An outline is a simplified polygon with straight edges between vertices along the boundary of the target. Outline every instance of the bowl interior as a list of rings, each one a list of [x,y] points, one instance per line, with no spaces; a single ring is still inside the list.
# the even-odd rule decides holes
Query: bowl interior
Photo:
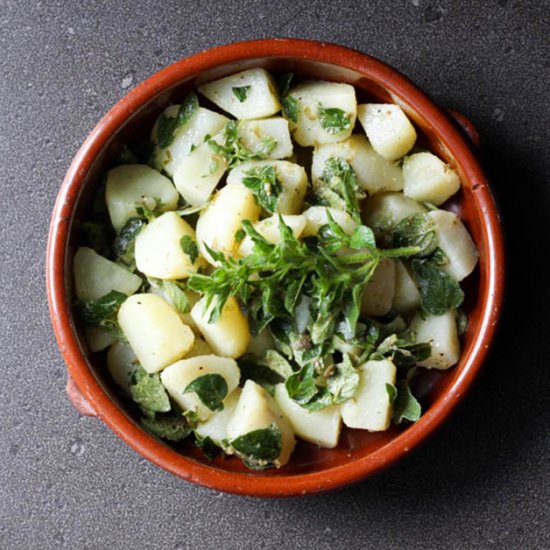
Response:
[[[202,71],[197,71],[165,89],[159,90],[155,96],[136,110],[129,112],[126,120],[109,138],[85,175],[77,196],[70,227],[65,269],[67,300],[71,304],[72,296],[71,264],[73,252],[81,243],[80,223],[89,217],[92,196],[104,171],[111,166],[122,144],[138,142],[146,138],[155,119],[166,105],[179,102],[195,85],[251,67],[261,66],[275,73],[293,72],[300,78],[315,78],[350,83],[356,87],[359,101],[396,102],[404,109],[416,125],[420,141],[453,166],[461,176],[462,190],[447,206],[460,214],[469,229],[480,252],[480,263],[474,275],[467,282],[467,301],[465,308],[469,317],[469,328],[462,341],[463,351],[460,364],[447,372],[425,371],[419,377],[416,390],[424,409],[428,411],[437,403],[449,398],[450,390],[464,374],[464,369],[472,365],[470,360],[479,344],[476,337],[483,312],[488,283],[487,272],[489,257],[487,238],[483,229],[484,219],[484,208],[475,193],[477,183],[472,180],[463,165],[463,159],[454,156],[448,143],[437,136],[431,123],[414,103],[394,90],[390,91],[383,83],[359,71],[316,60],[285,57],[262,57],[228,63]],[[386,432],[374,434],[358,430],[344,429],[337,449],[320,449],[313,445],[300,441],[289,465],[280,470],[255,473],[245,469],[239,460],[230,458],[218,458],[211,462],[193,445],[185,443],[178,449],[191,460],[221,471],[246,472],[247,476],[275,477],[300,476],[304,474],[324,472],[328,475],[331,469],[376,455],[391,443],[405,436],[408,431],[421,429],[424,418],[415,425],[404,429],[392,428]],[[72,321],[79,337],[80,348],[100,386],[133,423],[138,417],[128,404],[120,400],[107,372],[103,354],[92,354],[86,346],[80,323],[75,317]]]

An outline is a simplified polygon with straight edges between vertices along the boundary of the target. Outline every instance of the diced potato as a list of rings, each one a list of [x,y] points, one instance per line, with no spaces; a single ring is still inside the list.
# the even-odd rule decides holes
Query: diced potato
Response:
[[[223,110],[229,113],[238,119],[254,119],[272,116],[280,110],[281,106],[278,99],[275,83],[272,76],[262,68],[255,68],[246,70],[218,80],[201,85],[197,90]]]
[[[279,215],[275,215],[258,222],[253,225],[257,232],[261,235],[268,241],[273,244],[280,242],[281,238],[279,227]],[[284,215],[283,218],[285,224],[290,227],[295,237],[299,238],[304,230],[306,223],[306,218],[302,215]],[[252,252],[254,244],[251,238],[246,236],[241,243],[239,249],[239,255],[246,256]]]
[[[115,383],[129,395],[132,376],[139,364],[137,357],[129,344],[124,342],[116,342],[108,349],[106,361],[109,372]]]
[[[188,156],[194,148],[198,147],[204,143],[206,136],[214,136],[223,130],[224,126],[230,121],[227,117],[207,109],[200,107],[187,123],[179,128],[175,130],[173,141],[166,148],[162,149],[158,146],[158,120],[151,133],[151,139],[157,146],[155,150],[155,166],[158,170],[162,170],[170,176],[173,176],[180,162]],[[163,115],[168,118],[175,118],[178,112],[180,105],[171,105],[164,110]]]
[[[293,147],[290,135],[288,121],[280,116],[268,119],[243,121],[239,126],[239,138],[242,144],[248,149],[254,153],[261,153],[265,151],[266,143],[274,141],[275,145],[272,151],[268,154],[266,158],[271,159],[282,159],[290,157],[293,153]]]
[[[262,356],[267,350],[275,348],[274,342],[270,329],[265,329],[256,336],[252,336],[247,347],[246,353],[251,354],[257,357]]]
[[[196,235],[200,252],[211,264],[215,265],[215,261],[211,258],[206,249],[205,244],[215,251],[221,252],[228,256],[233,256],[237,247],[236,233],[241,228],[242,220],[247,219],[254,223],[259,219],[260,209],[252,192],[241,184],[237,185],[227,185],[217,192],[210,203],[201,214],[196,225]]]
[[[430,342],[432,346],[432,355],[426,360],[419,363],[419,366],[444,370],[449,368],[456,364],[460,356],[460,344],[459,342],[455,310],[451,310],[440,316],[427,316],[424,320],[420,314],[417,314],[411,323],[410,328],[416,335],[416,342]]]
[[[193,206],[202,206],[207,202],[226,170],[228,163],[224,157],[214,152],[212,148],[207,143],[203,143],[195,149],[186,157],[180,160],[180,161],[175,169],[173,178],[175,186],[186,202]],[[217,142],[221,141],[222,137],[218,134],[214,139]]]
[[[453,277],[458,281],[462,280],[472,272],[477,264],[479,256],[475,245],[468,231],[458,216],[452,212],[441,210],[431,211],[428,215],[435,224],[438,243],[439,246],[447,256],[449,263],[443,266],[443,270]]]
[[[413,146],[417,137],[415,129],[401,108],[395,104],[364,104],[357,107],[357,115],[371,144],[376,152],[388,160],[393,161],[403,157]]]
[[[206,420],[212,416],[213,411],[203,404],[198,395],[194,392],[183,393],[188,385],[199,377],[210,374],[216,374],[223,377],[227,385],[228,393],[223,402],[225,409],[225,402],[238,385],[240,378],[240,372],[237,364],[234,360],[214,355],[198,356],[188,359],[184,359],[168,366],[161,374],[161,381],[171,397],[183,410],[192,410],[196,412],[200,421]]]
[[[392,304],[392,309],[398,313],[402,313],[406,314],[415,310],[420,306],[421,296],[413,278],[404,264],[400,261],[395,261],[395,291]]]
[[[118,233],[130,218],[137,216],[136,207],[146,199],[153,200],[158,198],[161,202],[161,207],[163,211],[173,210],[177,207],[179,196],[171,181],[166,177],[147,165],[133,164],[119,166],[108,171],[107,175],[105,197],[106,203],[112,224]]]
[[[460,181],[456,172],[448,165],[432,153],[422,152],[406,157],[403,163],[404,193],[407,196],[419,202],[428,202],[436,205],[440,205],[457,192],[460,187]]]
[[[365,224],[373,229],[377,237],[385,231],[394,227],[401,221],[409,216],[418,213],[424,213],[428,210],[422,205],[400,193],[392,192],[378,194],[371,197],[367,197],[363,203],[362,218]]]
[[[89,247],[80,247],[75,254],[73,261],[73,272],[76,295],[79,300],[96,300],[104,296],[113,290],[129,295],[137,291],[142,283],[141,278],[115,263],[101,256]]]
[[[230,297],[225,304],[219,318],[216,322],[209,323],[210,310],[206,306],[206,298],[201,299],[193,308],[191,312],[192,318],[204,337],[215,353],[224,357],[236,358],[244,354],[248,345],[250,338],[250,331],[247,317],[241,312],[238,302],[234,297]]]
[[[195,430],[196,434],[203,439],[209,437],[217,446],[224,447],[224,442],[227,438],[227,426],[234,413],[241,394],[241,389],[238,387],[230,393],[224,402],[224,406],[223,410],[215,412],[205,421],[198,424]]]
[[[308,81],[297,85],[289,91],[288,95],[296,101],[298,113],[297,122],[290,121],[290,128],[297,143],[303,146],[316,146],[321,144],[337,142],[347,139],[351,134],[355,124],[357,107],[355,91],[354,87],[348,84],[320,81]],[[323,114],[324,110],[328,111]]]
[[[109,332],[102,328],[97,326],[87,326],[85,329],[85,338],[88,345],[91,351],[95,353],[101,351],[105,349],[115,341],[113,337]]]
[[[315,148],[313,153],[312,170],[312,182],[314,186],[319,184],[324,170],[326,161],[333,156],[347,161],[351,166],[361,187],[370,195],[388,191],[399,191],[403,189],[403,177],[401,167],[387,160],[377,153],[363,135],[352,135],[349,139],[335,144],[326,144]]]
[[[360,374],[360,380],[356,395],[342,404],[342,418],[345,425],[352,428],[365,429],[372,432],[384,431],[389,428],[392,412],[392,407],[386,385],[390,384],[394,385],[396,378],[396,367],[389,359],[378,361],[368,361],[358,369]]]
[[[302,214],[306,220],[306,224],[302,234],[304,237],[317,235],[321,227],[329,223],[329,220],[327,210],[329,212],[335,222],[342,228],[345,233],[349,235],[353,234],[356,229],[358,224],[355,221],[347,212],[333,207],[317,206],[312,206],[302,212]]]
[[[254,431],[267,428],[273,424],[277,425],[281,432],[282,440],[282,448],[279,456],[274,462],[275,466],[280,467],[287,463],[295,445],[294,431],[290,423],[283,415],[275,403],[263,388],[251,380],[247,380],[244,386],[235,411],[227,427],[228,439],[233,440]]]
[[[264,166],[273,166],[275,171],[276,177],[281,185],[282,189],[278,197],[276,212],[288,215],[298,214],[301,210],[303,199],[306,193],[308,184],[307,174],[302,166],[288,161],[254,161],[241,164],[229,172],[227,180],[228,187],[235,184],[242,185],[242,181],[249,171],[255,168],[260,168]]]
[[[190,328],[184,324],[171,306],[158,296],[151,294],[139,294],[129,297],[121,306],[118,313],[118,321],[122,330],[144,369],[149,373],[153,373],[180,359],[193,347],[194,335]]]
[[[387,314],[391,309],[395,291],[395,262],[388,258],[383,258],[380,262],[364,292],[361,305],[361,313],[366,316],[381,316]]]
[[[196,258],[194,264],[189,255],[184,252],[180,240],[186,235],[195,241],[195,233],[192,227],[175,212],[167,212],[149,223],[138,235],[135,242],[135,259],[138,270],[148,276],[163,279],[176,279],[187,278],[197,270],[205,262],[200,258]]]
[[[286,388],[284,384],[278,384],[275,389],[275,399],[285,417],[289,420],[296,434],[303,439],[310,442],[326,448],[333,448],[337,446],[341,427],[341,414],[340,407],[335,405],[330,406],[318,411],[311,412],[302,407],[289,397]]]

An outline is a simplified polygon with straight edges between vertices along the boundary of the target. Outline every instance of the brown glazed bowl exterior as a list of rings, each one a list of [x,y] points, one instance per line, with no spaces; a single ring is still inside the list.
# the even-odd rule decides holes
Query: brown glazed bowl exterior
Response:
[[[51,223],[47,256],[47,283],[50,312],[59,347],[68,367],[68,394],[79,411],[99,417],[122,439],[145,458],[179,477],[220,491],[257,496],[287,496],[320,492],[348,485],[385,468],[420,444],[448,417],[472,384],[484,361],[494,335],[502,303],[504,283],[504,250],[498,211],[469,139],[461,130],[461,125],[471,137],[476,130],[466,124],[463,117],[451,117],[439,108],[409,80],[387,65],[365,54],[335,45],[295,39],[267,39],[217,47],[182,60],[160,71],[132,90],[103,118],[87,138],[71,164],[58,196]],[[112,388],[101,356],[92,356],[82,336],[82,329],[72,312],[72,255],[78,243],[78,225],[89,211],[92,191],[120,144],[146,136],[155,118],[167,104],[177,102],[195,85],[255,66],[278,72],[294,72],[300,76],[351,83],[356,87],[360,101],[394,102],[400,104],[416,125],[421,141],[453,166],[461,177],[463,188],[448,207],[460,213],[480,252],[479,266],[467,285],[469,327],[462,341],[463,350],[459,364],[446,372],[426,372],[417,389],[426,410],[418,422],[408,427],[375,434],[344,429],[337,449],[321,449],[301,441],[289,464],[279,470],[250,472],[237,459],[220,457],[211,462],[189,443],[174,448],[149,435],[129,413]]]

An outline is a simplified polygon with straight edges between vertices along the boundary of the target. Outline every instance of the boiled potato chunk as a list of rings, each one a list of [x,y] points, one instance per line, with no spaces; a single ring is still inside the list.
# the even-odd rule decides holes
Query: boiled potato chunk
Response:
[[[346,234],[350,235],[354,233],[358,225],[352,217],[345,211],[334,207],[316,206],[312,206],[302,212],[306,220],[306,224],[302,234],[304,237],[317,235],[321,227],[329,223],[329,213],[334,221],[339,225]]]
[[[214,136],[223,130],[229,119],[220,114],[204,108],[200,107],[187,123],[175,130],[172,143],[163,149],[158,146],[158,120],[153,129],[151,135],[152,140],[157,146],[155,152],[155,166],[158,170],[162,170],[170,176],[174,176],[174,174],[181,161],[187,157],[193,149],[203,144],[206,136]],[[165,109],[163,115],[168,118],[175,118],[181,105],[172,105]]]
[[[175,169],[173,178],[176,188],[188,204],[195,206],[202,206],[207,202],[226,170],[228,163],[224,157],[214,152],[212,148],[207,143],[203,143],[192,151],[189,155],[181,160]],[[217,142],[221,140],[221,136],[219,135],[213,139]]]
[[[111,333],[104,329],[100,327],[96,326],[86,326],[85,329],[85,338],[89,348],[93,352],[97,352],[101,351],[105,349],[112,344],[115,340]]]
[[[478,261],[478,253],[475,245],[468,231],[458,216],[452,212],[441,210],[430,211],[428,215],[435,224],[438,244],[446,255],[449,263],[441,268],[458,281],[461,281],[473,271]]]
[[[195,233],[192,227],[175,212],[167,212],[149,223],[138,235],[135,242],[135,259],[138,270],[150,277],[161,279],[179,279],[188,277],[204,264],[204,260],[196,258],[194,263],[190,256],[183,251],[181,240],[186,235],[195,241]]]
[[[243,121],[240,123],[238,132],[240,141],[246,148],[254,153],[264,153],[267,144],[273,142],[275,145],[272,151],[266,155],[266,159],[282,159],[290,157],[293,153],[293,148],[289,128],[288,121],[281,117],[274,117],[268,119]]]
[[[333,405],[318,411],[311,412],[302,407],[289,397],[286,388],[284,384],[278,384],[275,389],[275,399],[279,407],[285,416],[290,422],[296,434],[303,439],[310,442],[326,448],[333,448],[337,446],[341,427],[341,414],[340,407]]]
[[[115,263],[103,257],[88,247],[80,247],[75,254],[73,261],[73,273],[75,284],[76,295],[79,300],[96,300],[104,296],[113,290],[129,295],[137,291],[142,283],[141,278]]]
[[[192,309],[191,315],[197,326],[204,337],[215,353],[221,356],[226,357],[236,358],[244,354],[248,345],[250,338],[250,331],[247,317],[241,312],[238,302],[234,297],[230,297],[226,302],[223,308],[219,320],[209,324],[210,309],[206,307],[206,298],[201,299]]]
[[[281,106],[279,102],[275,83],[272,76],[262,68],[255,68],[246,70],[218,80],[204,84],[198,87],[199,92],[223,110],[229,113],[238,119],[254,119],[272,116],[280,110]]]
[[[391,309],[395,291],[395,281],[396,275],[395,262],[388,258],[383,258],[380,262],[365,290],[363,294],[361,306],[361,313],[366,316],[381,316],[387,314]]]
[[[333,143],[347,139],[351,134],[356,121],[357,105],[354,87],[347,84],[322,81],[308,81],[297,85],[288,92],[288,96],[296,101],[298,113],[297,122],[290,121],[290,127],[297,144],[304,146],[316,146],[326,143]]]
[[[251,380],[247,380],[244,386],[235,411],[227,427],[228,439],[233,440],[254,431],[267,428],[274,424],[280,429],[282,438],[282,447],[278,458],[274,462],[275,466],[280,467],[287,463],[295,445],[294,431],[290,423],[283,415],[276,404],[262,387]]]
[[[227,441],[227,426],[234,413],[241,394],[241,388],[237,388],[231,392],[224,402],[224,406],[223,410],[214,412],[207,420],[198,424],[194,432],[201,438],[209,438],[218,446],[223,447],[225,439]]]
[[[428,202],[436,205],[440,205],[457,192],[460,187],[460,181],[456,172],[448,165],[432,153],[422,152],[406,157],[403,163],[404,191],[405,195],[419,202]]]
[[[459,342],[455,310],[451,310],[440,316],[427,316],[424,320],[419,313],[414,318],[411,323],[410,328],[416,335],[416,342],[430,342],[432,347],[432,354],[428,359],[419,363],[419,366],[443,370],[450,368],[457,363],[460,356],[460,344]]]
[[[375,151],[389,161],[397,160],[406,154],[413,146],[417,137],[415,129],[401,108],[394,104],[365,104],[357,106],[357,114],[367,136]]]
[[[139,362],[134,352],[129,344],[124,342],[116,342],[107,350],[107,367],[111,376],[117,385],[120,387],[129,395],[132,376],[138,366]]]
[[[420,306],[421,299],[419,291],[413,278],[404,264],[400,261],[396,261],[395,266],[395,291],[392,304],[392,309],[398,313],[406,314],[415,310]]]
[[[378,361],[368,361],[359,368],[360,380],[356,395],[342,404],[342,418],[345,425],[351,428],[365,429],[372,432],[388,430],[392,414],[392,406],[387,389],[387,384],[395,385],[396,376],[396,367],[389,359]]]
[[[129,297],[121,306],[118,313],[118,321],[122,330],[144,369],[149,373],[153,373],[180,359],[193,347],[194,335],[190,328],[183,323],[174,309],[161,298],[153,294],[139,294]]]
[[[136,206],[144,201],[157,199],[161,200],[161,207],[163,211],[173,210],[177,207],[179,196],[171,181],[166,177],[147,165],[129,164],[116,167],[107,172],[105,199],[112,224],[118,233],[130,218],[137,216]]]
[[[227,185],[217,192],[210,203],[201,214],[196,225],[196,235],[200,252],[212,265],[217,264],[208,254],[205,244],[215,251],[221,252],[227,257],[233,256],[236,252],[237,246],[236,233],[241,228],[243,219],[248,219],[253,223],[259,220],[260,210],[253,193],[241,184],[236,185]]]
[[[379,155],[371,146],[365,136],[359,135],[353,135],[348,139],[338,143],[325,144],[315,148],[313,154],[311,173],[313,186],[322,184],[321,180],[326,162],[333,156],[347,161],[353,170],[361,187],[370,195],[386,191],[400,191],[403,187],[403,180],[402,171],[400,167]]]
[[[227,182],[228,186],[236,184],[242,185],[242,180],[252,170],[266,166],[273,166],[276,177],[282,188],[277,200],[276,212],[288,215],[298,214],[301,210],[303,199],[307,191],[308,181],[307,175],[303,167],[292,162],[279,160],[280,161],[255,161],[243,163],[232,170],[228,175]]]
[[[273,244],[277,244],[281,239],[279,228],[279,215],[275,215],[258,222],[254,225],[255,230],[268,241]],[[299,239],[306,225],[306,218],[302,215],[286,215],[282,216],[284,223],[292,230],[293,236]],[[254,243],[250,237],[246,236],[241,243],[239,250],[240,255],[245,256],[251,253],[254,247]]]
[[[227,385],[227,395],[223,402],[224,406],[231,393],[238,386],[240,378],[240,372],[237,364],[234,360],[214,355],[198,356],[188,359],[184,359],[168,366],[161,374],[161,381],[169,394],[180,407],[185,410],[192,410],[196,412],[200,421],[208,420],[214,412],[204,404],[195,392],[183,393],[188,385],[196,379],[204,375],[215,374],[222,376]]]

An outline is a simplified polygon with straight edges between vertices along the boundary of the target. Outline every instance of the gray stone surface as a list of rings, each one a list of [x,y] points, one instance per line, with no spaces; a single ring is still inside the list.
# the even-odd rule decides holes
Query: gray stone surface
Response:
[[[5,549],[204,548],[550,548],[550,385],[548,321],[549,287],[543,260],[548,252],[549,183],[549,6],[547,1],[345,1],[296,0],[273,2],[157,1],[55,1],[0,0],[0,175],[2,214],[0,229],[0,332],[2,352],[0,394],[0,547]],[[65,372],[50,326],[44,289],[44,257],[50,212],[62,178],[76,150],[98,119],[131,87],[169,62],[217,44],[264,36],[294,36],[337,42],[377,56],[409,75],[441,104],[467,113],[477,125],[486,145],[486,162],[507,223],[510,266],[508,305],[495,351],[475,389],[449,423],[422,448],[385,473],[338,493],[310,498],[268,501],[219,494],[181,481],[145,462],[96,419],[78,417],[64,394]]]

